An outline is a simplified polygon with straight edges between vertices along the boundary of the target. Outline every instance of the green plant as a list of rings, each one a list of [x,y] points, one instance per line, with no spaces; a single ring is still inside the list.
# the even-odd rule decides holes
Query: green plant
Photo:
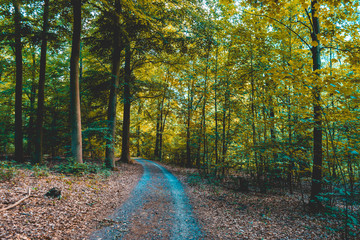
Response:
[[[84,163],[76,163],[78,162],[72,163],[71,162],[64,164],[60,164],[54,167],[57,172],[68,174],[82,175],[87,173],[88,171],[88,166]]]
[[[14,166],[13,168],[13,163],[8,161],[3,161],[5,162],[0,162],[0,182],[4,182],[9,181],[15,177],[18,173],[17,169]]]
[[[111,176],[112,172],[107,169],[104,169],[104,168],[100,170],[101,171],[97,173],[103,178],[106,179]]]
[[[100,166],[96,164],[92,163],[80,163],[76,162],[71,158],[69,158],[67,162],[68,163],[56,165],[55,168],[56,171],[61,173],[78,175],[82,175],[92,173],[97,174],[101,173],[103,176],[107,177],[111,175],[111,172],[107,171]]]
[[[45,177],[49,176],[49,168],[48,168],[45,166],[41,166],[37,164],[36,165],[32,167],[32,171],[35,172],[32,174],[36,177]]]
[[[193,174],[189,174],[187,178],[187,181],[190,186],[194,186],[202,182],[202,178],[199,173],[191,173]]]

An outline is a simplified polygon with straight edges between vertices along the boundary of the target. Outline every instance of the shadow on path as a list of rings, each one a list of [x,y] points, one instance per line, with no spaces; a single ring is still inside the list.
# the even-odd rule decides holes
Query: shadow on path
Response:
[[[144,169],[144,173],[138,184],[132,192],[128,200],[117,210],[109,217],[108,225],[93,233],[89,239],[203,239],[202,233],[193,215],[191,206],[185,193],[182,185],[176,177],[163,167],[151,161],[138,158],[135,160],[140,163]]]

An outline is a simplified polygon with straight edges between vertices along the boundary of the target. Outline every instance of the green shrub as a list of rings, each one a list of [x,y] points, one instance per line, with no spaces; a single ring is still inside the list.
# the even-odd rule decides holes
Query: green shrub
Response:
[[[190,186],[194,186],[202,182],[202,178],[199,173],[191,173],[193,174],[189,174],[187,178],[187,181]]]
[[[54,167],[57,172],[68,174],[82,175],[87,173],[88,171],[88,166],[84,163],[76,163],[78,162],[72,163],[71,162],[64,164],[60,164]]]
[[[101,172],[102,172],[103,175],[111,175],[111,172],[107,173],[105,173],[106,170],[99,166],[100,165],[89,163],[81,163],[75,162],[71,157],[66,164],[60,164],[54,167],[57,172],[68,174],[81,175],[92,173],[97,174]]]
[[[112,175],[112,172],[105,168],[101,169],[100,170],[98,173],[102,178],[106,179]]]
[[[9,181],[14,178],[17,174],[18,172],[16,168],[14,166],[13,168],[13,163],[8,161],[2,161],[4,162],[0,162],[0,182],[4,182]]]
[[[32,174],[36,177],[45,177],[49,176],[49,168],[48,168],[45,166],[41,166],[37,164],[36,165],[32,167],[32,171],[35,172]]]

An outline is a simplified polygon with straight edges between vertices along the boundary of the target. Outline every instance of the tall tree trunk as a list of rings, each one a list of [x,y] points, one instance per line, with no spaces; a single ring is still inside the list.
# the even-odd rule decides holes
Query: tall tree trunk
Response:
[[[155,160],[159,160],[159,153],[160,131],[161,115],[160,113],[161,109],[160,109],[158,113],[157,112],[156,125],[156,140],[155,145],[154,156]],[[161,108],[160,106],[160,105],[159,103],[159,108]]]
[[[251,106],[252,126],[252,139],[253,143],[254,155],[256,171],[257,182],[260,188],[261,186],[260,179],[261,177],[260,168],[258,160],[258,153],[256,145],[257,145],[256,136],[257,138],[256,125],[255,121],[256,121],[255,105],[254,100],[255,102],[255,86],[253,72],[253,45],[251,45],[251,77],[250,75],[251,81],[251,92],[250,96]]]
[[[115,147],[116,123],[117,94],[119,85],[120,66],[121,58],[120,36],[119,15],[121,13],[121,9],[120,0],[115,0],[114,26],[113,39],[112,74],[112,79],[111,81],[110,92],[108,110],[108,128],[109,134],[107,140],[106,149],[105,164],[107,168],[113,169],[115,165],[115,153],[114,155]]]
[[[16,72],[16,76],[15,99],[15,160],[18,162],[24,162],[23,147],[23,140],[22,117],[22,101],[23,79],[23,72],[22,53],[21,30],[21,17],[20,8],[21,0],[14,0],[13,3],[15,12],[14,16],[15,28],[15,50]]]
[[[35,128],[34,127],[35,108],[36,90],[36,64],[35,53],[33,53],[32,56],[32,83],[30,97],[30,108],[29,112],[30,118],[29,116],[28,131],[28,140],[27,149],[26,151],[28,155],[32,155],[33,153]]]
[[[290,159],[290,161],[288,169],[288,182],[289,190],[290,194],[293,194],[293,181],[292,183],[293,175],[294,163],[292,154],[293,150],[292,143],[292,124],[291,122],[292,118],[292,114],[291,103],[292,105],[291,98],[291,91],[292,89],[290,85],[289,87],[289,94],[287,95],[287,99],[288,119],[288,152]],[[289,57],[288,61],[290,62],[292,59],[292,33],[290,30],[289,35]],[[292,28],[292,18],[291,13],[290,11],[289,26],[291,30]],[[292,66],[290,66],[292,73]]]
[[[310,201],[311,205],[317,208],[319,205],[319,201],[317,198],[321,191],[322,183],[322,127],[320,95],[321,91],[320,87],[316,82],[313,91],[313,102],[314,124],[315,122],[313,133],[313,162],[312,181]],[[319,20],[317,16],[317,12],[316,5],[318,5],[318,1],[312,1],[311,3],[313,30],[311,37],[313,42],[317,42],[317,46],[313,46],[311,50],[312,54],[313,64],[313,70],[319,79],[320,75],[317,71],[321,68],[320,47],[320,43],[318,39],[318,35],[320,32],[320,27]]]
[[[211,47],[211,42],[208,43],[206,66],[205,68],[204,87],[203,99],[202,114],[202,126],[203,150],[203,154],[202,159],[204,164],[205,162],[207,166],[207,168],[209,168],[209,164],[207,158],[207,137],[206,130],[207,132],[206,125],[206,112],[208,89],[208,85],[207,87],[208,81],[208,76],[209,62]]]
[[[49,24],[48,25],[49,7],[49,0],[44,0],[43,24],[42,41],[41,48],[40,65],[40,69],[38,89],[38,101],[37,114],[36,131],[35,154],[34,163],[43,163],[43,130],[44,108],[44,95],[46,75],[46,66],[47,44],[47,35]]]
[[[217,100],[217,96],[218,84],[217,80],[218,66],[218,46],[216,46],[216,63],[215,68],[216,66],[215,73],[214,91],[215,97],[214,95],[215,107],[215,158],[216,168],[218,168],[219,161],[218,152],[218,141],[219,137],[218,130],[218,115]]]
[[[222,169],[222,173],[224,176],[225,170],[225,162],[227,150],[227,129],[226,127],[227,111],[229,99],[229,88],[228,90],[229,84],[229,76],[227,76],[226,83],[226,87],[224,99],[224,103],[222,111],[223,115],[222,118],[222,146],[221,161],[223,166]]]
[[[162,161],[162,156],[163,148],[162,150],[163,142],[163,138],[164,122],[165,124],[164,120],[163,103],[162,106],[160,114],[160,124],[159,141],[159,153],[158,151],[159,156],[159,160]]]
[[[191,168],[192,167],[191,150],[191,135],[190,131],[191,127],[191,122],[193,103],[193,96],[192,92],[193,86],[192,82],[193,82],[192,78],[189,78],[188,91],[187,117],[186,130],[186,161],[185,165],[187,168]],[[196,167],[199,167],[200,163],[199,158],[197,158],[196,165]]]
[[[229,135],[229,133],[231,122],[230,98],[230,78],[228,69],[226,67],[226,84],[224,98],[224,102],[222,112],[222,140],[222,146],[221,161],[223,166],[222,169],[222,175],[225,175],[225,161],[227,153],[227,139]],[[228,53],[228,62],[230,59],[230,50]],[[227,116],[228,118],[228,129],[226,128],[227,120],[226,122]],[[228,112],[228,116],[227,115]]]
[[[58,147],[57,134],[57,116],[58,118],[57,109],[57,99],[52,113],[51,134],[52,135],[51,142],[51,154],[52,158],[55,158],[57,151]]]
[[[162,151],[163,135],[164,127],[166,120],[166,113],[164,118],[164,108],[165,96],[167,89],[166,87],[163,92],[163,95],[160,103],[159,104],[159,110],[157,120],[156,144],[155,149],[155,158],[160,161],[162,160]]]
[[[81,123],[80,96],[79,75],[79,68],[81,32],[81,0],[72,0],[73,10],[73,20],[74,18],[73,26],[72,47],[70,63],[70,107],[71,129],[71,145],[72,155],[75,161],[81,163],[83,162],[82,155],[82,146]]]
[[[163,108],[162,106],[161,117],[160,135],[159,138],[159,155],[160,161],[162,160],[163,152],[163,136],[165,128],[166,120],[167,116],[169,112],[170,111],[166,111],[164,114],[164,107]],[[170,100],[168,103],[168,109],[170,104]],[[162,105],[164,106],[164,103],[163,101]],[[164,95],[164,99],[165,101],[165,97]]]
[[[119,160],[122,162],[129,163],[133,162],[132,161],[130,157],[130,120],[131,98],[131,86],[130,88],[131,80],[131,50],[130,41],[128,40],[125,47],[125,66],[124,89],[124,105],[123,124],[122,147],[121,159]]]
[[[141,137],[140,120],[140,116],[142,111],[141,109],[142,105],[141,107],[141,103],[139,100],[139,104],[137,118],[138,118],[137,121],[136,131],[137,139],[137,152],[136,156],[139,157],[141,156]]]

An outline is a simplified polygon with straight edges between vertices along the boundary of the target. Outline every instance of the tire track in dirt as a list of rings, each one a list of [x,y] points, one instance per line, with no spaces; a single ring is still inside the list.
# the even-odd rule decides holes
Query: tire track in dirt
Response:
[[[138,184],[134,189],[126,202],[108,218],[107,224],[91,235],[90,239],[191,239],[203,239],[202,233],[198,224],[194,217],[190,203],[179,180],[165,168],[151,161],[139,158],[135,159],[144,167],[144,173]]]

